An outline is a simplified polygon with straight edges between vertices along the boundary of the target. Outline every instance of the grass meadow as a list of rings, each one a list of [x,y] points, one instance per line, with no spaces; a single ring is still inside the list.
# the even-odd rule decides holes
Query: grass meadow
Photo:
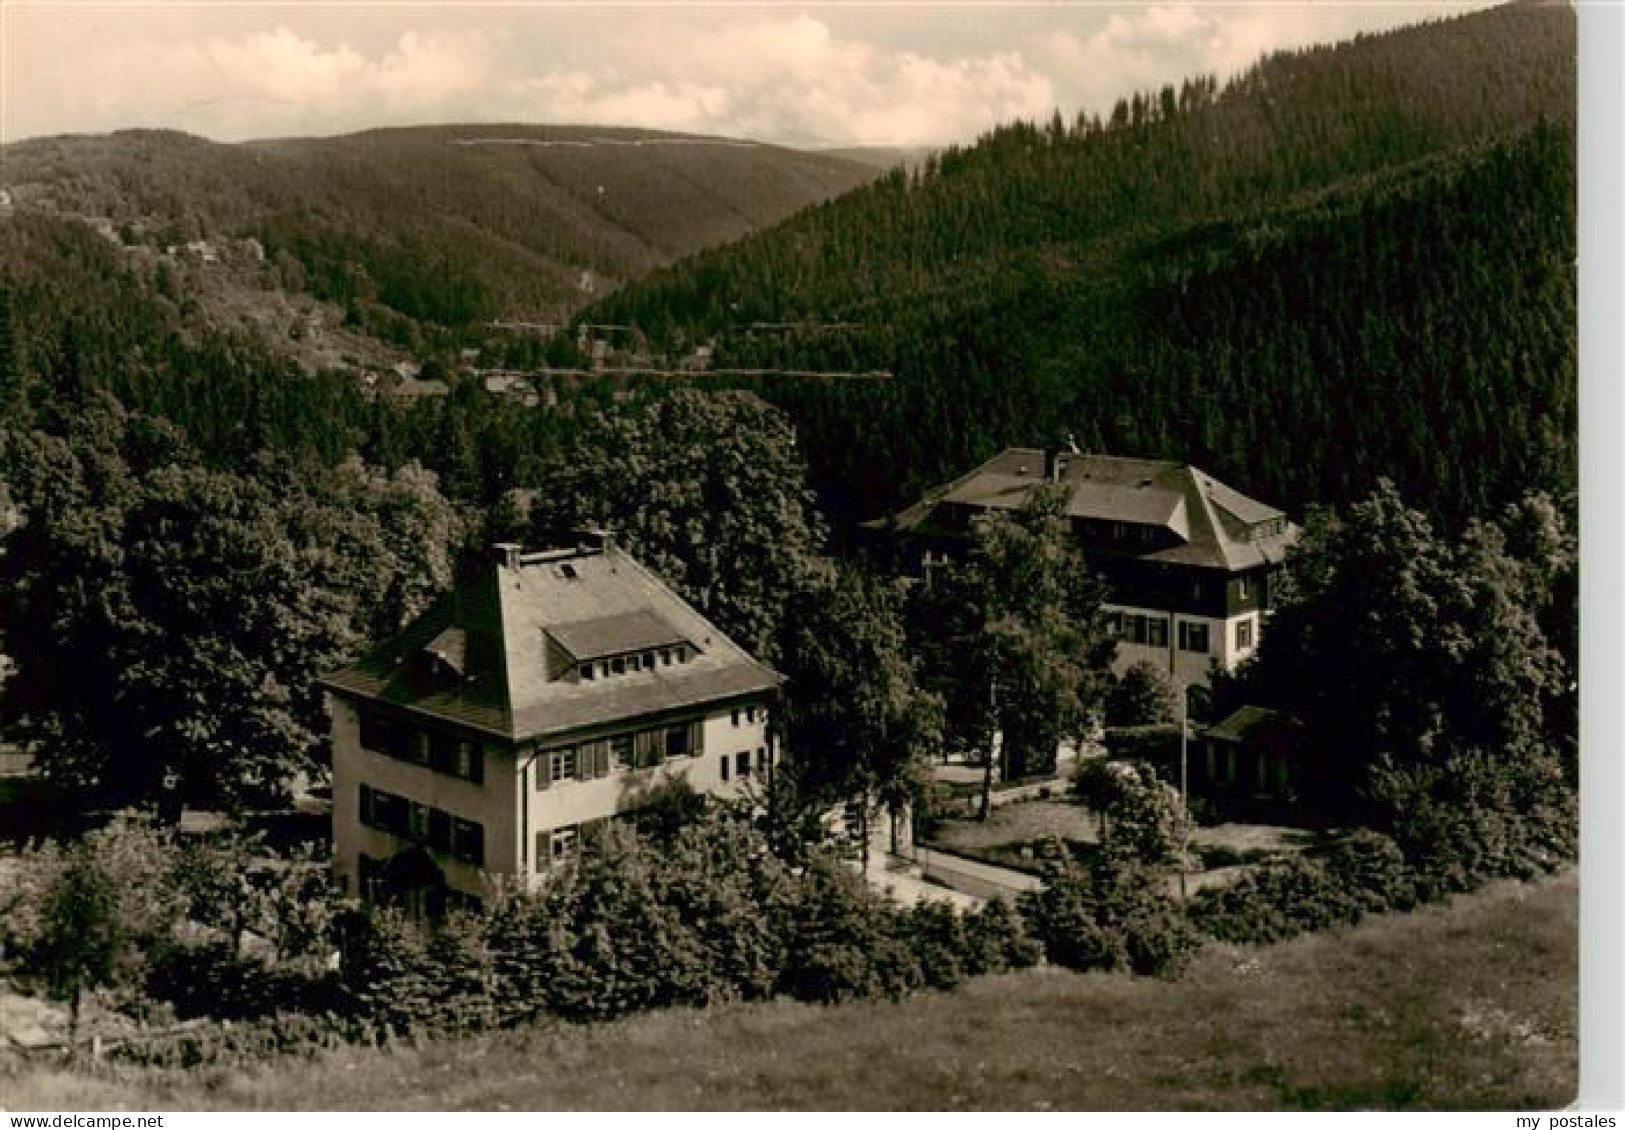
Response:
[[[831,1008],[784,1003],[669,1011],[596,1026],[539,1028],[416,1046],[354,1048],[242,1070],[157,1071],[102,1066],[83,1074],[0,1059],[0,1093],[11,1110],[406,1109],[1190,1109],[1551,1108],[1571,1102],[1577,1091],[1578,899],[1575,873],[1532,883],[1503,883],[1444,904],[1262,948],[1210,945],[1174,980],[1043,970],[982,979],[952,993]]]

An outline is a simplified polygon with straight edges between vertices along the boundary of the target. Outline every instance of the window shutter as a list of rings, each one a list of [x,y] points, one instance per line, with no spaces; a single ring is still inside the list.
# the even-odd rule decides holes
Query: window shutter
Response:
[[[593,771],[594,776],[599,778],[606,777],[610,771],[610,751],[608,741],[599,741],[592,745],[594,762]]]
[[[550,787],[551,781],[551,755],[547,753],[540,753],[535,755],[533,761],[535,772],[536,786],[538,790],[544,790]]]
[[[645,730],[638,733],[635,739],[635,764],[639,767],[647,767],[659,764],[663,759],[664,752],[662,748],[664,732],[660,730]]]
[[[689,722],[688,751],[692,756],[701,756],[704,752],[704,719],[697,719]]]
[[[428,814],[428,843],[431,849],[440,852],[449,852],[451,845],[451,817],[441,809],[431,808]]]
[[[576,748],[574,755],[574,778],[579,781],[586,781],[593,778],[593,751],[591,745],[584,745]]]

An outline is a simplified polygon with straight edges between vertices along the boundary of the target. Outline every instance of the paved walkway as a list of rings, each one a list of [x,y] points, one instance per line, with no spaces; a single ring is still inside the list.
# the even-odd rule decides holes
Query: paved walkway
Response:
[[[873,888],[905,906],[912,906],[922,902],[945,902],[964,912],[975,911],[985,904],[985,899],[929,881],[919,874],[919,868],[888,854],[875,853],[871,857],[866,879]]]
[[[1023,893],[1041,890],[1043,881],[1031,874],[928,848],[920,847],[916,861],[927,877],[949,885],[960,891],[984,899],[994,897],[1016,897]]]

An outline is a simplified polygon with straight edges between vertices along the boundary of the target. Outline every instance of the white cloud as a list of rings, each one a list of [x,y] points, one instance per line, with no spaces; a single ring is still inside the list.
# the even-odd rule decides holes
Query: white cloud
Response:
[[[240,41],[211,41],[201,52],[219,71],[221,81],[254,89],[270,98],[305,103],[335,99],[368,77],[369,64],[360,54],[344,45],[325,50],[318,43],[297,36],[284,26],[268,32],[258,33]],[[182,47],[176,61],[189,64],[195,56]]]
[[[813,143],[920,144],[961,138],[1009,117],[1046,112],[1053,103],[1051,83],[1011,50],[942,59],[911,51],[883,49],[858,39],[840,37],[823,21],[804,15],[735,18],[709,27],[664,20],[619,34],[606,48],[601,66],[526,78],[528,117],[536,120],[623,124]]]
[[[172,126],[223,139],[354,130],[383,124],[484,120],[618,124],[749,137],[800,144],[926,144],[968,139],[1002,121],[1082,108],[1106,111],[1117,97],[1207,71],[1227,77],[1271,49],[1407,22],[1440,9],[1326,3],[1217,5],[1175,2],[1111,9],[1088,6],[876,10],[848,7],[809,12],[731,8],[399,8],[316,4],[295,8],[243,3],[202,8],[115,6],[6,9],[1,1],[4,84],[0,138],[150,125]]]
[[[1059,29],[1038,37],[1034,55],[1055,79],[1068,105],[1105,113],[1116,99],[1201,74],[1216,74],[1223,82],[1273,51],[1342,40],[1362,31],[1382,30],[1487,4],[1428,5],[1272,4],[1172,4],[1117,11],[1091,30]]]

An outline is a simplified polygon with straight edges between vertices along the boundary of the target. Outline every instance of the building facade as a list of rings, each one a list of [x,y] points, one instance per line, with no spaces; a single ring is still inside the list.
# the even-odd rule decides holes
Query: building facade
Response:
[[[1280,574],[1283,557],[1299,532],[1282,511],[1243,495],[1196,468],[1178,463],[1024,448],[1009,449],[954,482],[931,491],[915,505],[868,527],[901,547],[908,567],[925,575],[962,557],[978,514],[1019,509],[1040,484],[1054,483],[1066,492],[1066,517],[1088,560],[1109,587],[1106,611],[1118,641],[1116,667],[1120,671],[1138,662],[1150,662],[1177,684],[1205,683],[1214,667],[1230,670],[1256,649]]]
[[[612,541],[596,535],[575,546],[531,552],[504,544],[409,628],[352,666],[323,678],[332,726],[334,867],[343,889],[366,899],[397,898],[430,912],[449,899],[482,897],[496,881],[532,885],[579,849],[596,827],[640,807],[679,779],[698,793],[742,797],[774,771],[775,752],[769,717],[782,679],[739,647]]]

